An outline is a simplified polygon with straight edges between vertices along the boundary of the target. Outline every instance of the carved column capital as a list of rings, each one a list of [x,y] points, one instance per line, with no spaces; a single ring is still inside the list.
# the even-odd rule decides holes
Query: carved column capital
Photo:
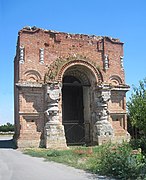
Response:
[[[97,96],[96,98],[98,102],[102,103],[100,104],[105,104],[106,103],[110,100],[111,94],[111,89],[109,85],[106,85],[102,84],[100,85],[96,88]]]
[[[60,99],[61,91],[61,83],[50,83],[52,84],[48,84],[47,87],[47,95],[48,95],[50,99],[50,103],[52,101],[56,101]]]

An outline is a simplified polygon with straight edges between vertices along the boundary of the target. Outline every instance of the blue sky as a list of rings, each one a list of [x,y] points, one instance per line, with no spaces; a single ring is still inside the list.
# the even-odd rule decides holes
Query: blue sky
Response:
[[[16,50],[16,44],[18,32],[21,29],[25,26],[36,26],[41,28],[73,33],[93,34],[98,35],[109,36],[120,39],[124,43],[124,62],[126,78],[126,83],[132,86],[132,84],[137,85],[140,80],[146,77],[146,0],[82,0],[43,0],[39,1],[33,0],[0,0],[0,124],[8,122],[13,123],[13,107],[14,109],[13,100],[13,61]],[[130,91],[127,96],[130,97]]]

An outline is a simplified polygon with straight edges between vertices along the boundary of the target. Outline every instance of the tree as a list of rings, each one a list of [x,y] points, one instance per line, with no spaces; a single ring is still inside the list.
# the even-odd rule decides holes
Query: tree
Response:
[[[14,125],[8,122],[8,123],[5,124],[0,126],[0,132],[7,132],[12,131],[10,132],[14,131]]]
[[[141,81],[139,81],[139,87],[133,87],[133,91],[129,101],[128,101],[127,105],[128,109],[128,113],[130,121],[132,125],[133,126],[139,129],[140,133],[146,137],[146,78]]]

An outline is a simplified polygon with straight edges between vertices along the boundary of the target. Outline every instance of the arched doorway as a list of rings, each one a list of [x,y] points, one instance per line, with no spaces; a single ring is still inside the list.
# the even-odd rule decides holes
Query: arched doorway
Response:
[[[97,82],[93,72],[87,67],[83,65],[76,65],[78,64],[70,66],[66,69],[63,75],[62,81],[63,85],[62,90],[62,124],[64,125],[66,140],[68,145],[85,144],[92,144],[93,127],[92,123],[92,119],[91,115],[93,110],[91,105],[93,101],[94,91],[95,86],[96,82]]]
[[[67,144],[84,144],[85,142],[85,132],[84,123],[83,96],[83,87],[80,80],[75,77],[70,75],[71,76],[64,76],[63,80],[62,99],[62,107],[63,125],[64,125],[66,138]]]

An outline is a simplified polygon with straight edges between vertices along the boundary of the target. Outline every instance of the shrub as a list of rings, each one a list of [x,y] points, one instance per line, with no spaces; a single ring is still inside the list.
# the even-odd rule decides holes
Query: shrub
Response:
[[[14,130],[14,125],[10,124],[12,123],[6,123],[8,124],[1,125],[0,128],[0,132],[9,132],[9,131],[13,132]]]
[[[140,151],[138,154],[134,154],[132,153],[132,149],[129,144],[126,144],[124,143],[120,145],[115,145],[107,144],[109,145],[104,145],[101,149],[97,154],[96,160],[94,162],[92,168],[93,171],[103,175],[106,175],[114,177],[120,179],[126,179],[124,180],[130,179],[143,178],[144,180],[145,164],[144,162],[145,160],[143,156]]]
[[[146,138],[144,137],[142,137],[138,139],[131,139],[130,143],[133,149],[136,149],[141,148],[143,153],[146,155]]]

